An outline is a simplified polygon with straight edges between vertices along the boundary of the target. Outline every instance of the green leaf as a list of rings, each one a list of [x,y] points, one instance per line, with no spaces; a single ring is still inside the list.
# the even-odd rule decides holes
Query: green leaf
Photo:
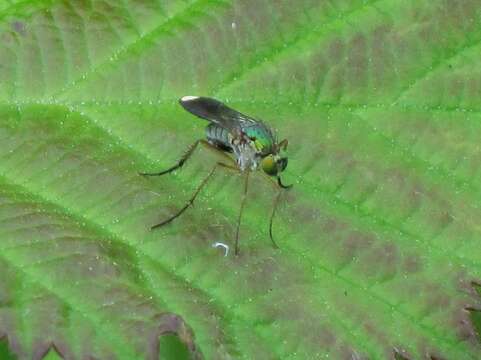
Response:
[[[42,358],[45,360],[58,360],[62,359],[58,354],[56,351],[49,350],[47,354]]]
[[[177,336],[173,335],[165,335],[160,338],[160,351],[159,358],[162,359],[188,360],[190,358],[189,353],[187,348],[180,340]]]
[[[7,343],[4,338],[1,340],[0,341],[0,357],[1,359],[10,360],[15,360],[17,357],[13,355],[9,348]]]
[[[10,1],[0,1],[0,337],[17,359],[44,358],[153,359],[189,355],[196,359],[361,359],[480,358],[479,327],[480,296],[473,287],[481,278],[481,185],[480,161],[481,11],[478,1],[405,0],[263,1],[186,0],[150,1]],[[176,102],[183,95],[213,96],[246,114],[263,119],[289,140],[289,163],[282,180],[295,186],[282,195],[274,223],[274,235],[281,249],[272,249],[267,226],[276,190],[260,173],[252,175],[240,232],[241,255],[224,255],[211,245],[220,241],[232,247],[242,192],[242,177],[220,170],[196,200],[195,206],[166,227],[153,231],[148,230],[183,206],[219,158],[202,149],[179,171],[157,178],[140,177],[138,171],[158,171],[173,165],[192,142],[203,137],[206,123],[185,112]]]

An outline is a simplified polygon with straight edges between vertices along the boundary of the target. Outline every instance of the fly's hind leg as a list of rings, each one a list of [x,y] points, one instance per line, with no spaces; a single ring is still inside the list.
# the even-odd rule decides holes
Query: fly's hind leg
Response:
[[[178,162],[178,163],[171,167],[165,170],[155,173],[139,173],[140,175],[147,176],[160,176],[171,172],[177,169],[182,167],[186,161],[190,158],[193,153],[201,140],[198,140],[195,142],[190,146],[189,147],[185,153]]]
[[[225,157],[231,161],[233,160],[229,156],[207,141],[203,139],[201,139],[194,142],[187,150],[177,163],[171,167],[165,170],[155,173],[139,173],[140,175],[147,176],[160,176],[171,172],[182,167],[185,163],[192,155],[198,146],[199,144],[208,149],[220,154]]]
[[[184,206],[178,211],[173,215],[167,219],[151,227],[151,230],[161,227],[171,222],[182,214],[186,210],[191,206],[192,206],[196,198],[202,189],[207,183],[214,174],[218,166],[230,169],[236,169],[231,166],[223,163],[219,161],[212,169],[209,173],[202,181],[194,193]]]

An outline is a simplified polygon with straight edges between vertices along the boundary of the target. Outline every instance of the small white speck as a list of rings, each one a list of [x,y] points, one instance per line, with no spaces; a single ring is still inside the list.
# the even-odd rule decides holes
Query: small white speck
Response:
[[[181,101],[186,102],[186,101],[190,101],[200,98],[197,96],[185,96],[181,98]]]
[[[227,257],[229,252],[229,246],[223,243],[219,242],[216,242],[211,246],[215,248],[221,247],[225,249],[225,251],[224,256]]]
[[[231,26],[233,30],[235,30],[237,25],[236,24],[235,22],[232,22]]]

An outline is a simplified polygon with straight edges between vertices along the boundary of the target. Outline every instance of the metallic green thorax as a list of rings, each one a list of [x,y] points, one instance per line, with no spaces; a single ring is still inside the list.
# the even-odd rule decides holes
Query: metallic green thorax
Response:
[[[253,142],[257,151],[262,154],[268,154],[272,152],[274,144],[275,144],[275,140],[274,136],[269,128],[264,124],[259,122],[255,125],[241,128],[244,132]]]

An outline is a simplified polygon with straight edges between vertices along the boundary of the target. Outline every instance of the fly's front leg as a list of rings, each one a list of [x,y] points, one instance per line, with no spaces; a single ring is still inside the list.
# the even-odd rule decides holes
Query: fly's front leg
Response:
[[[273,235],[273,220],[277,207],[280,197],[282,193],[281,191],[278,191],[278,193],[275,198],[269,222],[269,235],[274,248],[278,249],[279,247],[275,241]]]
[[[287,189],[291,188],[293,186],[292,184],[288,185],[284,185],[281,180],[280,176],[278,176],[277,179],[277,183],[280,188]]]
[[[281,177],[277,177],[277,182],[272,179],[273,178],[267,175],[268,174],[263,173],[263,174],[269,181],[278,191],[278,192],[275,198],[269,222],[269,235],[274,248],[279,248],[279,247],[276,243],[273,236],[273,221],[279,200],[283,192],[283,190],[287,190],[292,187],[292,185],[286,186],[281,183],[280,178]]]

